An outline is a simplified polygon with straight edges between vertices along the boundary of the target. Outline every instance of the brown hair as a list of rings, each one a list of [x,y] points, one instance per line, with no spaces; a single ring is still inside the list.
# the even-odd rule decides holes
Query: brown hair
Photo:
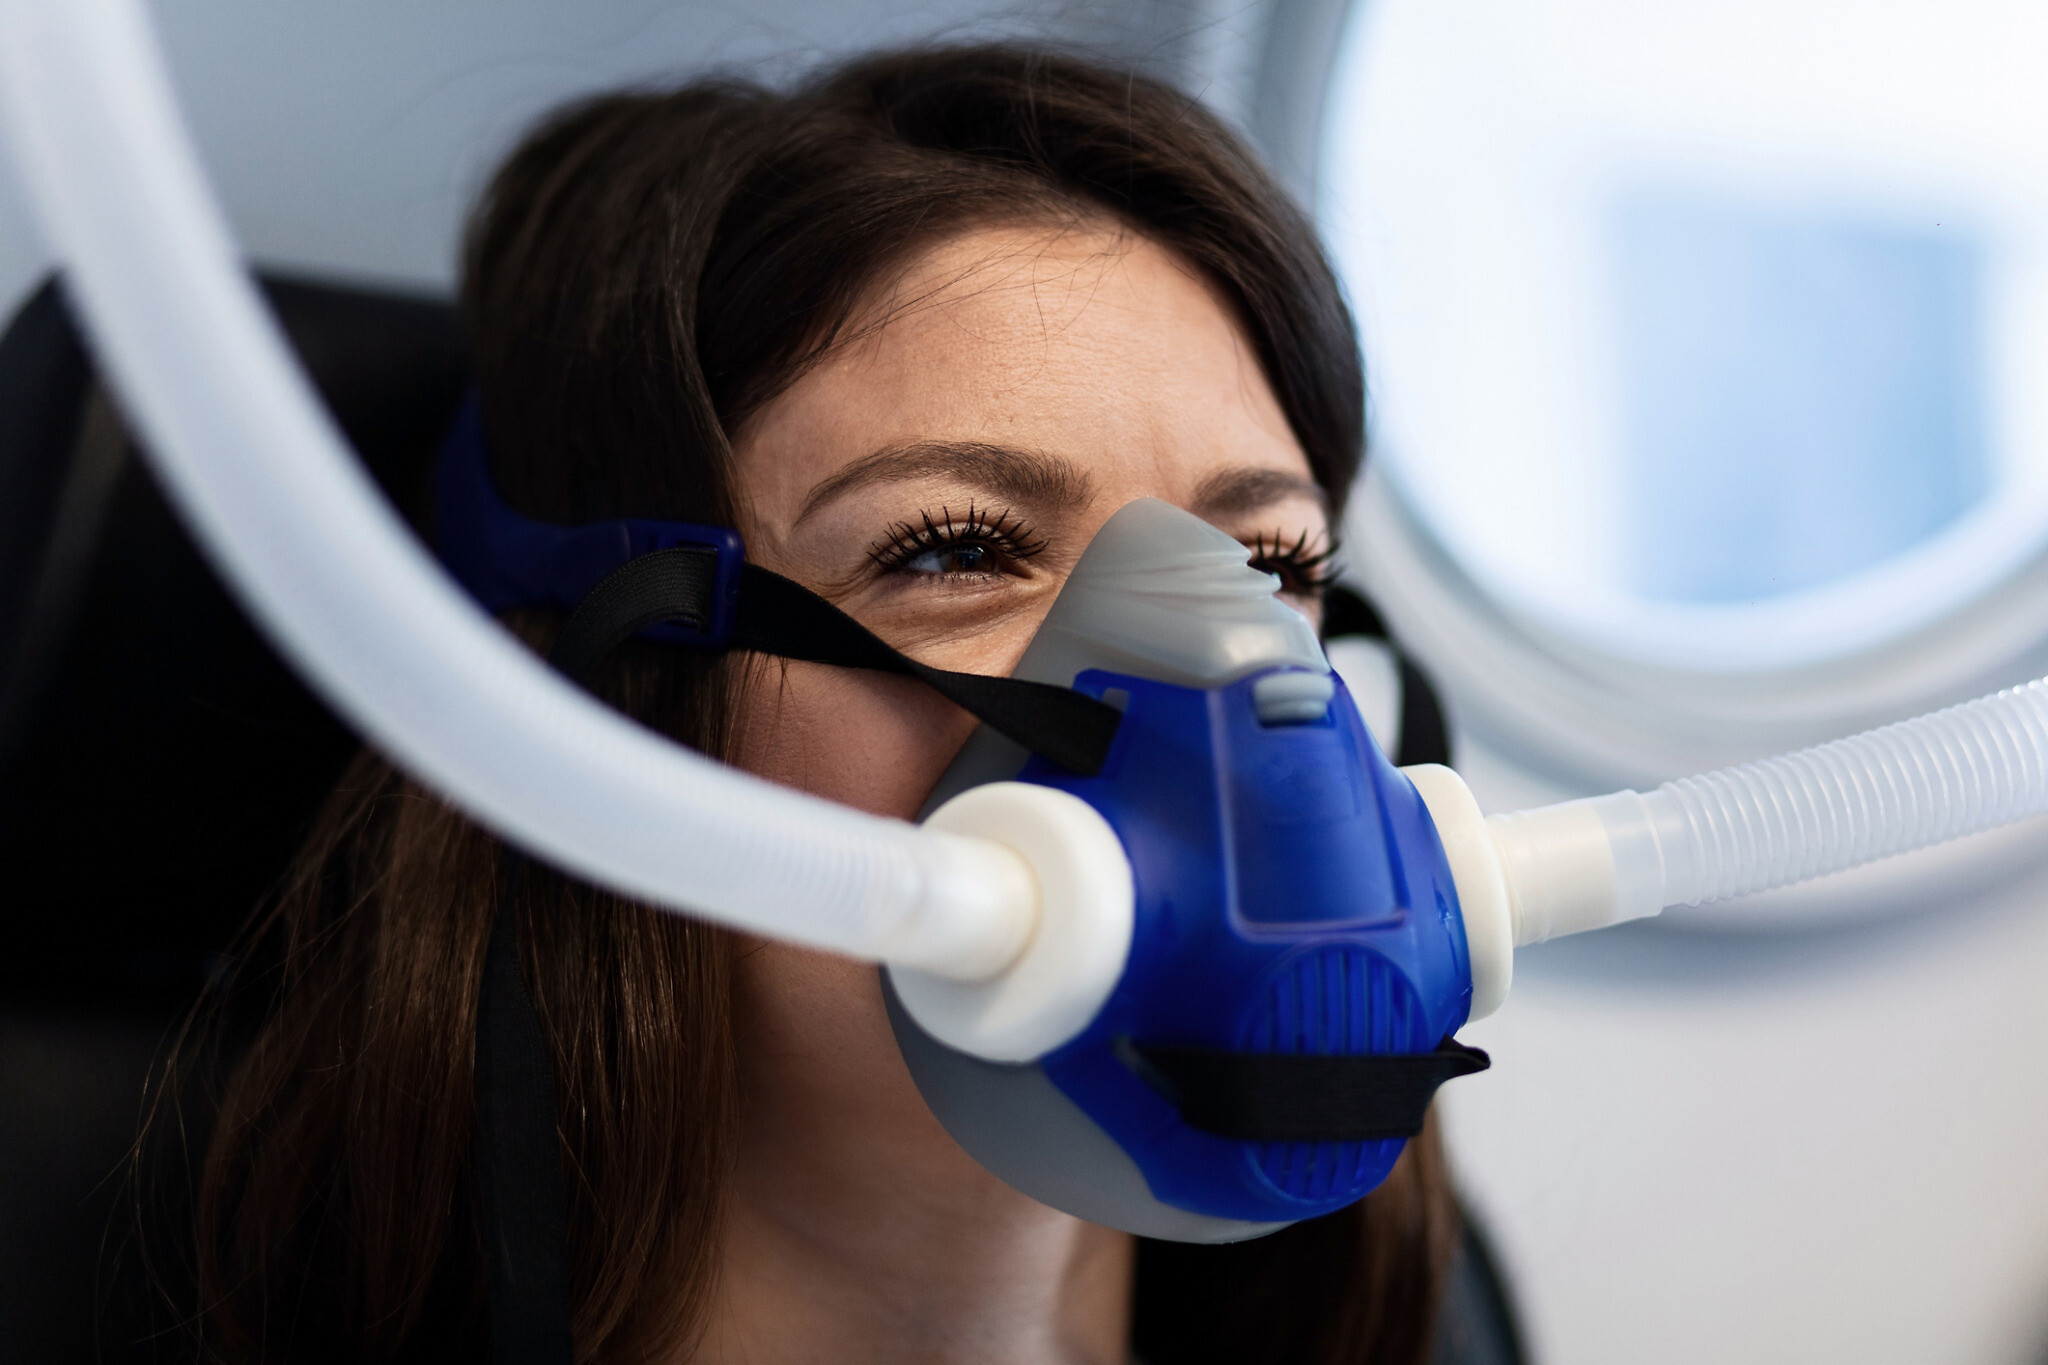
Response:
[[[496,477],[514,507],[558,523],[629,514],[732,524],[728,433],[820,355],[890,263],[940,235],[990,220],[1109,215],[1201,268],[1235,309],[1320,483],[1340,508],[1363,455],[1363,375],[1347,311],[1306,221],[1213,117],[1168,87],[1068,57],[992,46],[866,58],[784,96],[729,82],[597,99],[554,117],[524,141],[495,179],[468,236],[464,302]],[[263,931],[274,950],[269,1014],[230,1079],[202,1184],[199,1256],[206,1349],[226,1360],[482,1360],[487,1328],[472,1165],[472,1030],[501,863],[495,840],[368,754],[341,782]],[[524,970],[555,1056],[578,1358],[651,1359],[685,1346],[708,1292],[736,1089],[728,937],[535,868],[522,880],[513,908]],[[1141,1250],[1136,1345],[1162,1360],[1421,1361],[1458,1226],[1431,1131],[1363,1205],[1239,1248]],[[596,689],[615,705],[680,741],[719,755],[739,663],[634,644],[605,667]],[[520,615],[513,625],[539,644],[557,623]]]

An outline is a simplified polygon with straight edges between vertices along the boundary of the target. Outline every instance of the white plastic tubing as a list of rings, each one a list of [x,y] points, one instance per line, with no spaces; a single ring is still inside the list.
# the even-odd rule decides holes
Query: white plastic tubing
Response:
[[[1996,827],[2048,810],[2048,679],[1807,750],[1671,782],[1646,795],[1630,791],[1489,819],[1513,911],[1515,942],[1524,944],[1655,913],[1668,906],[1701,904],[1779,887]]]
[[[0,104],[20,175],[65,266],[67,287],[128,412],[146,428],[153,465],[213,558],[267,631],[334,705],[389,755],[478,819],[556,864],[619,891],[745,929],[969,980],[1011,961],[1030,932],[1036,891],[1024,862],[1000,845],[869,816],[754,779],[658,739],[570,687],[471,605],[404,528],[349,454],[250,284],[207,185],[139,0],[0,0]]]

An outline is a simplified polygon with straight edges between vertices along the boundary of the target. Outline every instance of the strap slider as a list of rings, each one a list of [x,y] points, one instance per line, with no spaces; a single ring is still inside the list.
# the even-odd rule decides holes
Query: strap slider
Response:
[[[623,563],[659,551],[698,549],[708,559],[702,616],[696,619],[674,616],[651,625],[639,633],[645,638],[707,651],[719,651],[730,645],[737,620],[741,575],[746,553],[739,532],[728,528],[634,519],[624,523],[630,547]]]

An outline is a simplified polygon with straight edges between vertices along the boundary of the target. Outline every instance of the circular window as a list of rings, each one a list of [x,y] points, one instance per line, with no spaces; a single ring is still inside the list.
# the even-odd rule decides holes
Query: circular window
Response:
[[[1567,785],[1655,778],[1834,735],[2029,676],[2048,637],[2048,234],[2048,121],[2040,117],[2048,10],[2008,0],[1677,0],[1652,6],[1597,0],[1373,0],[1355,7],[1334,58],[1321,138],[1317,211],[1365,332],[1377,469],[1353,540],[1396,621],[1439,666],[1467,714]]]
[[[1517,612],[1623,658],[1695,670],[1748,671],[1834,659],[1913,631],[2006,580],[2048,544],[2048,270],[2048,121],[2038,117],[2040,72],[2048,62],[2048,10],[2003,0],[1957,3],[1748,0],[1636,5],[1600,0],[1377,0],[1355,13],[1336,64],[1322,162],[1322,218],[1366,329],[1380,458],[1421,521],[1484,589]]]

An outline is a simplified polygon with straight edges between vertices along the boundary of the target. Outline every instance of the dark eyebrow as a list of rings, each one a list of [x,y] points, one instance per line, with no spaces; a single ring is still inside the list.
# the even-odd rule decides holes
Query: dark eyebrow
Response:
[[[1238,469],[1221,471],[1206,478],[1196,489],[1190,510],[1206,519],[1215,520],[1252,512],[1291,497],[1307,497],[1328,515],[1329,508],[1327,496],[1319,484],[1307,477],[1283,471],[1264,469]]]
[[[796,525],[830,501],[856,488],[940,476],[981,488],[1005,500],[1048,511],[1068,510],[1084,506],[1093,498],[1093,485],[1085,470],[1062,456],[992,444],[969,442],[919,442],[880,449],[857,460],[817,484],[807,496],[795,520]]]

